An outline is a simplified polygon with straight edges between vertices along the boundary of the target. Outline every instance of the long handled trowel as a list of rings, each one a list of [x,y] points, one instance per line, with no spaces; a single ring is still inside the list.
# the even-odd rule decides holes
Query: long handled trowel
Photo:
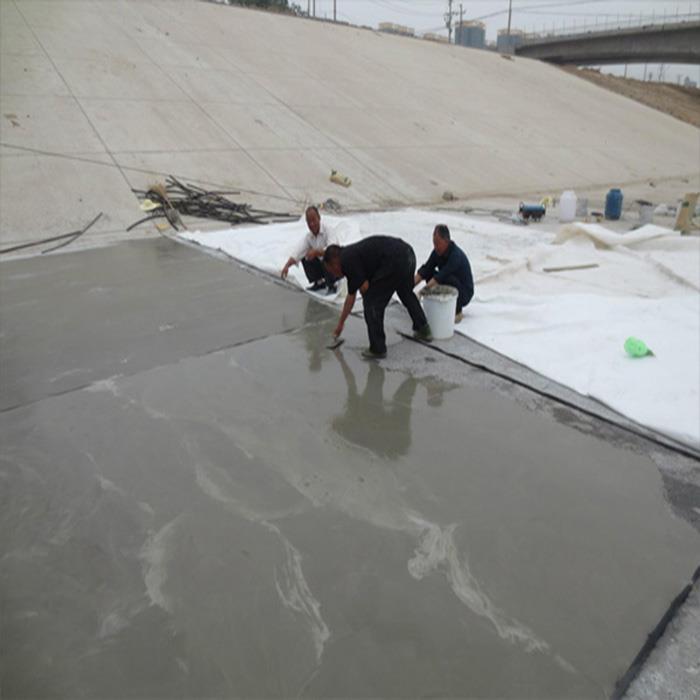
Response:
[[[330,343],[326,345],[326,348],[332,350],[339,348],[345,341],[345,339],[341,337],[333,336],[333,337]]]

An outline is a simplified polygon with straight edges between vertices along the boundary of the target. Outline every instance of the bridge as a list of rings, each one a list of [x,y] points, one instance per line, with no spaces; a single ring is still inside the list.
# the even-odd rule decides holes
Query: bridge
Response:
[[[523,43],[515,48],[516,55],[537,59],[558,64],[592,65],[642,63],[673,63],[700,64],[700,21],[695,20],[663,24],[657,24],[603,31],[591,31],[563,36],[526,37]]]

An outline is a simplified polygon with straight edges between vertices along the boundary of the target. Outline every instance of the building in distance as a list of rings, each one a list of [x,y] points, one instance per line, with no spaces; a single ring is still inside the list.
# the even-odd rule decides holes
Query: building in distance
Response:
[[[423,34],[422,37],[424,39],[441,43],[449,43],[448,37],[443,36],[435,33],[428,32]]]
[[[524,33],[520,30],[511,29],[509,34],[508,29],[502,29],[498,31],[496,47],[499,52],[504,53],[514,53],[515,48],[523,44],[524,40]]]
[[[379,31],[387,33],[396,34],[404,36],[415,36],[415,31],[413,28],[389,22],[382,22],[378,24]]]
[[[466,47],[483,49],[485,46],[486,29],[484,23],[476,21],[464,21],[456,23],[455,30],[455,43]]]

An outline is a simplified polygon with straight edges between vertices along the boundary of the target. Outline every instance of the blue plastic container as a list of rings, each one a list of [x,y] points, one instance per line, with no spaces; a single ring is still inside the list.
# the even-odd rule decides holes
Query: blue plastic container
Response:
[[[619,220],[622,212],[623,194],[621,190],[617,188],[613,188],[607,193],[605,205],[605,218],[609,220]]]

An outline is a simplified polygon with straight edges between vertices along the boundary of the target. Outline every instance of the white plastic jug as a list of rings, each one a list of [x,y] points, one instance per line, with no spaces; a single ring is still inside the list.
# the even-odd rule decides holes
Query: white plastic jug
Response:
[[[425,292],[422,296],[423,307],[430,327],[433,338],[438,340],[451,338],[454,334],[454,324],[458,291],[454,288],[446,285],[439,285]]]
[[[574,191],[568,190],[562,193],[559,204],[559,219],[561,223],[566,223],[574,221],[576,215],[577,201],[577,197]]]
[[[650,202],[643,200],[638,200],[637,202],[639,206],[639,222],[640,226],[652,223],[653,221],[654,209],[654,205]]]

